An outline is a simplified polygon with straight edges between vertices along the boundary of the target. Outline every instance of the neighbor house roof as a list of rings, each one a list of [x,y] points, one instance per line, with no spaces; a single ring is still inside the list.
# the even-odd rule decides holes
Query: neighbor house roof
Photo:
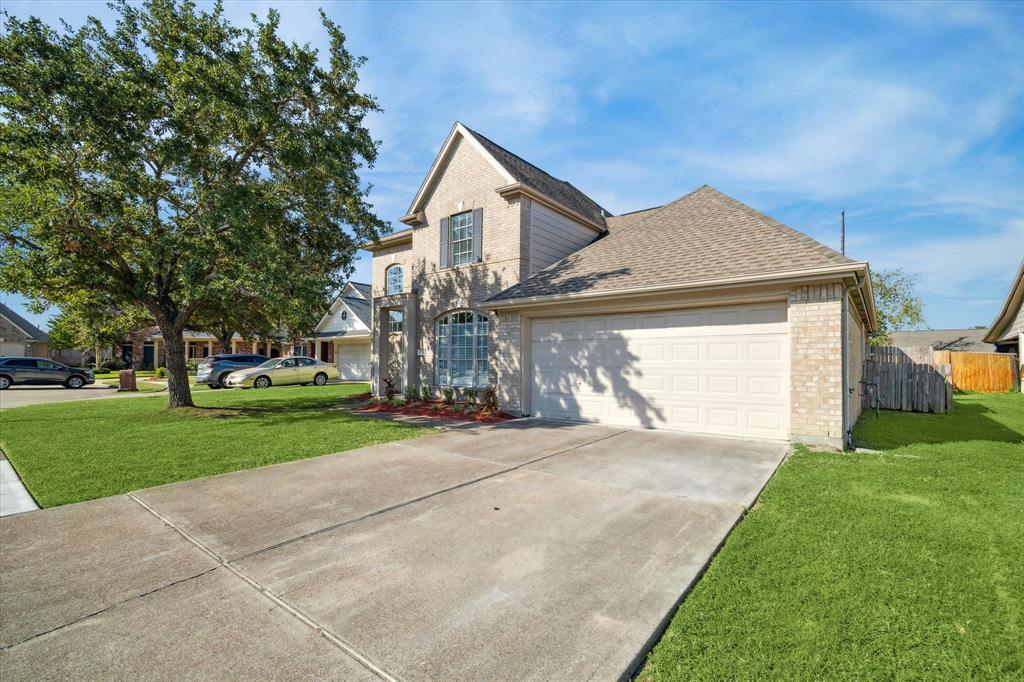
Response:
[[[556,178],[477,132],[468,128],[464,129],[478,140],[484,148],[517,182],[534,190],[600,225],[605,225],[605,219],[608,214],[599,204],[570,183]]]
[[[349,281],[343,288],[316,325],[317,330],[334,313],[337,304],[342,303],[369,329],[371,324],[372,288],[370,284]],[[345,332],[314,332],[313,337],[323,337],[344,336]],[[355,290],[360,296],[346,295],[346,291],[350,287]]]
[[[48,341],[48,334],[27,320],[22,316],[4,304],[0,303],[0,315],[6,318],[16,327],[26,334],[26,340],[37,341]]]
[[[678,285],[832,267],[841,270],[863,265],[709,186],[705,185],[662,207],[639,212],[633,219],[611,219],[608,234],[536,274],[489,299],[494,302],[606,292]]]
[[[991,343],[1002,341],[1014,322],[1021,314],[1021,307],[1024,302],[1024,258],[1022,261],[1000,311],[985,335],[984,340]]]
[[[931,348],[935,350],[944,350],[974,352],[989,352],[993,351],[993,345],[984,341],[987,329],[952,329],[948,330],[931,330],[897,331],[891,333],[892,345],[903,348],[920,347]]]

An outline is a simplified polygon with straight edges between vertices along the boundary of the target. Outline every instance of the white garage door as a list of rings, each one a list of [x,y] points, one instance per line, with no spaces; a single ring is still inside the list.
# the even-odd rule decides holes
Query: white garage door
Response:
[[[642,313],[542,319],[532,321],[531,344],[532,377],[531,414],[545,418],[590,421],[629,426],[653,427],[731,436],[782,439],[788,438],[789,400],[789,342],[785,302]]]
[[[354,380],[367,381],[370,377],[370,344],[368,340],[364,343],[354,344],[339,344],[336,358],[341,380]]]
[[[0,356],[22,356],[26,355],[26,344],[21,342],[0,342]]]

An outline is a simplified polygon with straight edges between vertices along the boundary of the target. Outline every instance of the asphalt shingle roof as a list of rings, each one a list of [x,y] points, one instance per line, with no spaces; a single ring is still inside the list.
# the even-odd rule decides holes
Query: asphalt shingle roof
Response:
[[[475,131],[470,130],[467,126],[466,130],[471,133],[490,154],[520,183],[556,201],[600,225],[604,226],[607,213],[601,206],[570,183],[556,178]]]
[[[657,285],[683,284],[851,263],[855,261],[801,233],[708,186],[704,186],[660,208],[647,210],[609,221],[609,232],[589,245],[490,299],[500,301],[531,297],[641,288]]]
[[[953,329],[951,330],[930,330],[896,331],[891,333],[893,344],[898,347],[930,347],[936,350],[944,350],[974,352],[993,352],[994,348],[993,344],[983,341],[988,329]]]

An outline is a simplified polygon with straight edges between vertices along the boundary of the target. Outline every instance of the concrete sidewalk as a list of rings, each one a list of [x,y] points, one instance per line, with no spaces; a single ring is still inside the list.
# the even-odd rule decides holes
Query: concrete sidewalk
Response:
[[[527,421],[456,429],[422,438],[177,484],[1,520],[0,663],[5,679],[81,677],[133,678],[446,679],[615,679],[631,672],[704,565],[786,453],[783,445],[709,439],[659,433]]]
[[[38,510],[39,508],[35,501],[25,487],[10,462],[0,452],[0,517],[13,515]]]

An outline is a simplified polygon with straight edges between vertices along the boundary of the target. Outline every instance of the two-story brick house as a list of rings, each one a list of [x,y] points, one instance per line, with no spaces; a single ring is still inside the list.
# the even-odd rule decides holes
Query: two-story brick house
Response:
[[[479,134],[456,123],[401,221],[409,226],[366,247],[373,253],[371,373],[376,394],[388,375],[401,385],[473,387],[496,385],[503,409],[514,413],[750,438],[785,439],[840,445],[860,410],[860,379],[867,335],[876,325],[867,264],[853,260],[705,185],[664,206],[615,217],[572,185],[555,178]]]

